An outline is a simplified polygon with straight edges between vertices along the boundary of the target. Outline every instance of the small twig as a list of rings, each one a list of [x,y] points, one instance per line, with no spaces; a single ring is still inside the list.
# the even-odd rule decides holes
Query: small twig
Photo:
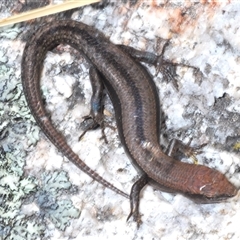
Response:
[[[7,26],[5,25],[15,24],[21,22],[48,15],[57,13],[75,8],[86,5],[98,2],[101,0],[69,0],[60,4],[52,5],[36,9],[22,13],[16,15],[11,17],[0,20],[0,27]]]

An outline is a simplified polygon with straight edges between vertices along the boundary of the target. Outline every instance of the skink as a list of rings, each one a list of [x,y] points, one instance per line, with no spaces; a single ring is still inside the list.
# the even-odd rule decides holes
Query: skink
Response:
[[[181,193],[191,198],[201,200],[201,202],[218,202],[236,195],[237,190],[222,173],[205,166],[185,163],[174,159],[164,153],[159,144],[159,99],[155,84],[147,70],[124,49],[111,43],[102,33],[92,27],[76,21],[68,20],[48,24],[36,32],[27,42],[22,59],[22,83],[27,102],[36,121],[44,133],[59,150],[82,170],[107,187],[125,196],[128,196],[111,185],[86,166],[67,144],[63,137],[54,127],[45,109],[40,92],[40,78],[43,61],[47,52],[60,44],[68,44],[82,53],[92,66],[92,84],[96,94],[92,99],[91,115],[96,123],[101,124],[102,120],[100,103],[101,93],[97,90],[102,88],[101,83],[106,88],[114,106],[119,136],[124,147],[132,162],[139,172],[140,176],[139,180],[133,185],[130,196],[131,206],[131,212],[129,216],[133,216],[134,220],[139,221],[138,207],[140,190],[150,181],[167,191]]]

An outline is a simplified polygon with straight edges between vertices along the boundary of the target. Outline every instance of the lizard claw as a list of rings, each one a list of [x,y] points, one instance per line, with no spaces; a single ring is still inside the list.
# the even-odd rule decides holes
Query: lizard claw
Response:
[[[172,82],[173,86],[178,90],[177,75],[176,71],[177,65],[177,64],[170,62],[167,61],[163,59],[163,55],[159,55],[156,60],[154,65],[155,65],[156,72],[155,77],[159,74],[159,71],[162,75],[163,79],[164,80],[168,82]]]
[[[86,125],[84,126],[84,130],[82,134],[79,136],[78,140],[81,141],[83,137],[86,133],[86,132],[90,130],[95,129],[98,127],[99,127],[99,123],[96,122],[91,115],[86,115],[88,116],[84,116],[83,119],[82,123],[80,123]]]

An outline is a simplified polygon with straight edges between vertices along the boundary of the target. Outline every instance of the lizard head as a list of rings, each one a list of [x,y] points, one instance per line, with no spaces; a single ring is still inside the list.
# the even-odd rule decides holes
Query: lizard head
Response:
[[[237,190],[235,186],[231,183],[228,180],[223,174],[218,171],[214,169],[209,168],[205,166],[199,165],[195,165],[196,167],[193,175],[194,176],[189,178],[189,187],[189,193],[186,193],[187,196],[195,201],[195,202],[200,203],[210,203],[219,202],[225,200],[234,196],[237,194]]]

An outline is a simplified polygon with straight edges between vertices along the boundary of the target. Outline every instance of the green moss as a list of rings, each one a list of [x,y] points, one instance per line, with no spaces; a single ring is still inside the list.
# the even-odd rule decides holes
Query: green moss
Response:
[[[234,144],[233,149],[236,150],[240,150],[240,142],[238,142]]]

